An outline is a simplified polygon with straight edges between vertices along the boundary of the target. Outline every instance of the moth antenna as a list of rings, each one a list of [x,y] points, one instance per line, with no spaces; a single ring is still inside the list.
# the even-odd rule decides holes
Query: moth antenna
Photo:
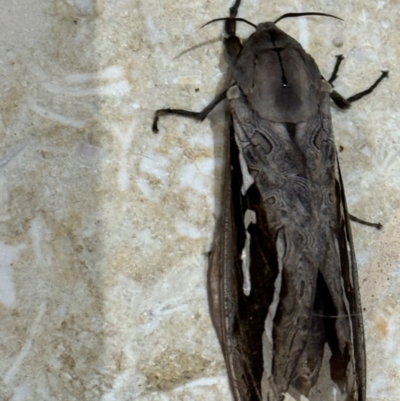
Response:
[[[297,17],[314,15],[319,16],[324,16],[334,18],[342,21],[344,20],[336,16],[330,14],[315,12],[305,12],[303,13],[288,13],[283,15],[276,20],[275,19],[274,24],[285,18]]]
[[[254,24],[242,18],[236,18],[226,17],[224,18],[220,18],[214,19],[208,22],[201,26],[201,28],[203,28],[208,25],[215,22],[220,21],[229,21],[233,20],[235,21],[244,22],[253,27],[256,29],[257,29],[257,25]]]

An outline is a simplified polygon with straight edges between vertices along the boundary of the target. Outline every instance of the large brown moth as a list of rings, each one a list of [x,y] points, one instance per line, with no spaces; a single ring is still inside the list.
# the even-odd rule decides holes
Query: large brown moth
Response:
[[[211,315],[223,350],[233,396],[236,401],[326,400],[366,401],[366,364],[362,314],[357,271],[350,224],[332,128],[330,109],[330,98],[341,108],[348,108],[352,102],[371,92],[388,73],[384,72],[369,89],[346,99],[332,89],[342,57],[338,58],[330,80],[324,79],[312,57],[308,55],[297,41],[278,28],[275,24],[282,18],[306,15],[328,15],[319,13],[286,14],[274,22],[267,22],[252,26],[256,29],[243,46],[236,34],[236,15],[241,0],[236,0],[225,23],[226,36],[224,43],[232,75],[231,85],[200,113],[177,109],[163,109],[156,112],[152,130],[156,132],[160,115],[175,114],[201,120],[223,99],[228,98],[231,124],[227,143],[222,212],[210,258],[208,284]]]

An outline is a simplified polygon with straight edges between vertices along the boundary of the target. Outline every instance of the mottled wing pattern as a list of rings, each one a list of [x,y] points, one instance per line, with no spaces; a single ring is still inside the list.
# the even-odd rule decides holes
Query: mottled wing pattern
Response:
[[[236,400],[262,400],[260,385],[262,374],[262,345],[261,340],[264,329],[263,319],[267,312],[269,302],[265,295],[265,291],[270,282],[272,277],[263,277],[263,283],[252,289],[250,297],[245,297],[242,288],[244,278],[241,266],[241,251],[245,243],[244,212],[246,199],[241,197],[242,175],[239,164],[238,149],[235,142],[233,130],[231,129],[226,151],[227,155],[224,182],[224,203],[213,251],[210,256],[210,265],[208,275],[208,284],[211,315],[223,350],[232,390]]]
[[[351,324],[353,344],[353,373],[349,372],[355,379],[358,398],[353,398],[358,401],[366,401],[366,360],[364,330],[359,285],[358,273],[354,249],[351,227],[340,168],[339,161],[337,161],[337,177],[338,191],[340,198],[341,231],[339,235],[340,241],[340,252],[342,260],[342,270],[344,285],[351,313]]]
[[[236,400],[245,401],[269,400],[278,401],[284,393],[301,394],[311,397],[323,384],[319,383],[320,372],[328,371],[329,380],[340,388],[346,400],[363,401],[365,397],[363,335],[357,276],[349,224],[332,131],[329,107],[329,93],[321,91],[318,108],[306,122],[294,124],[274,123],[257,116],[239,89],[230,101],[233,122],[227,154],[223,213],[210,263],[209,280],[210,302],[213,320],[224,352],[232,389]],[[256,222],[245,224],[246,210],[254,211]],[[246,175],[252,177],[254,184],[246,186]],[[244,290],[247,275],[251,289]]]

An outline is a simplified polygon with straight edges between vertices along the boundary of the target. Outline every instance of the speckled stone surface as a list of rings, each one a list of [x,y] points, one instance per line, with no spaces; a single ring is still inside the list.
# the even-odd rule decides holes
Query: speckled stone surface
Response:
[[[206,289],[207,259],[220,206],[225,121],[223,106],[218,107],[203,124],[173,117],[162,119],[160,135],[151,134],[152,111],[166,106],[199,110],[224,88],[226,64],[222,55],[220,23],[199,29],[206,21],[227,15],[231,1],[111,0],[9,0],[0,2],[0,401],[193,401],[231,401],[222,355],[209,317]],[[346,56],[335,88],[346,97],[369,86],[384,68],[390,70],[390,76],[373,95],[358,102],[347,113],[332,109],[337,145],[343,147],[340,157],[350,211],[359,217],[385,224],[382,232],[355,225],[353,231],[359,267],[365,321],[368,362],[368,401],[400,400],[400,181],[399,50],[400,3],[393,0],[353,2],[341,0],[331,3],[309,0],[299,2],[244,0],[239,15],[255,23],[273,19],[286,12],[317,11],[338,15],[346,21],[312,17],[282,21],[279,26],[298,39],[314,57],[324,75],[329,76],[337,53]],[[244,38],[252,32],[251,27],[240,25],[239,32]]]

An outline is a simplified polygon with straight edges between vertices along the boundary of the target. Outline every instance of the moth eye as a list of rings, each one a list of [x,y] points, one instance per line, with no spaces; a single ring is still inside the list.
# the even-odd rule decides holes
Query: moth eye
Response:
[[[332,204],[334,199],[333,197],[333,194],[331,193],[329,193],[328,198],[329,196],[329,200]]]

